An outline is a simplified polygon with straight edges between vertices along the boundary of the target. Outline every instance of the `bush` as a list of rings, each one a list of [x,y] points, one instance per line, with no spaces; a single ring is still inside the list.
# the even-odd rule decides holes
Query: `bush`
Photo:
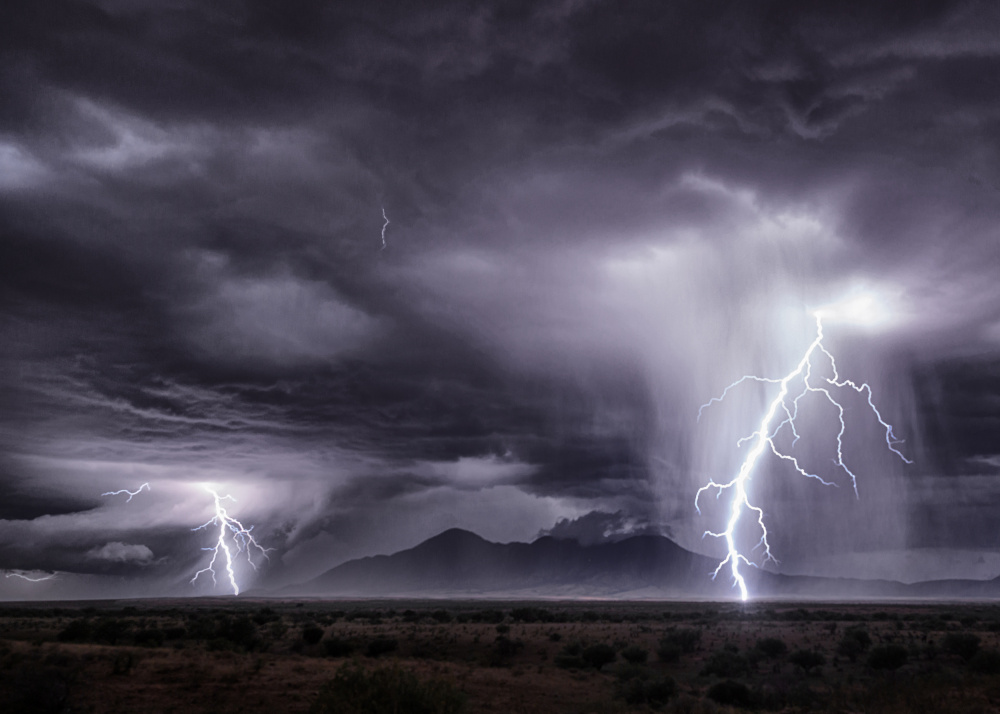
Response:
[[[563,652],[554,657],[553,662],[556,666],[565,669],[584,669],[587,665],[579,655],[574,655]]]
[[[552,613],[544,608],[533,607],[513,608],[510,615],[514,621],[527,623],[544,622],[553,622],[555,619]]]
[[[154,628],[144,629],[135,632],[133,637],[134,643],[138,646],[156,647],[162,645],[165,639],[165,634],[162,630]]]
[[[852,663],[871,646],[872,641],[867,631],[861,628],[852,628],[847,630],[839,641],[837,650],[838,654],[847,657]]]
[[[678,628],[667,633],[666,638],[677,643],[680,647],[683,654],[689,654],[694,652],[698,647],[700,643],[702,635],[702,630],[691,628]]]
[[[369,643],[366,649],[366,655],[369,657],[375,657],[398,650],[398,640],[384,637],[378,637]]]
[[[443,624],[452,622],[452,615],[448,611],[443,609],[432,611],[431,618],[438,622]]]
[[[977,673],[991,675],[1000,673],[1000,652],[993,649],[980,649],[968,662],[969,669]]]
[[[92,635],[93,629],[89,621],[85,619],[72,620],[57,636],[58,640],[64,642],[78,642],[90,639]]]
[[[658,659],[662,662],[667,663],[673,663],[679,660],[682,654],[682,647],[676,642],[665,638],[660,640],[656,651]]]
[[[494,645],[494,649],[496,656],[499,660],[506,660],[512,657],[519,651],[524,648],[524,643],[521,639],[513,640],[505,636],[501,635],[496,638]]]
[[[582,645],[576,642],[572,642],[564,646],[558,655],[556,655],[553,661],[556,666],[566,669],[582,669],[588,665],[581,656],[583,649]]]
[[[658,707],[664,704],[677,693],[678,689],[676,682],[668,676],[648,678],[633,677],[618,684],[617,695],[625,701],[628,705],[633,706],[648,704],[654,707]]]
[[[67,704],[69,693],[70,678],[67,673],[56,668],[40,666],[38,662],[25,662],[14,666],[8,663],[0,679],[0,700],[3,704],[3,711],[10,714],[58,714],[69,711]]]
[[[875,647],[870,652],[868,658],[868,666],[873,669],[880,670],[895,670],[903,666],[907,662],[908,656],[907,650],[903,646],[896,644],[889,644]]]
[[[590,666],[599,669],[606,664],[614,662],[617,657],[613,648],[607,644],[602,643],[590,646],[584,649],[581,654],[583,661]]]
[[[226,618],[220,621],[216,633],[217,638],[226,640],[239,649],[251,651],[258,647],[261,642],[256,626],[248,615],[232,618]]]
[[[323,629],[314,625],[309,625],[304,627],[302,633],[302,640],[308,645],[317,645],[323,637],[324,633]]]
[[[398,667],[378,669],[368,673],[356,665],[347,665],[338,670],[333,679],[324,686],[310,709],[310,714],[396,714],[400,712],[411,714],[458,714],[465,709],[465,695],[449,683],[441,680],[420,680],[413,673],[402,670]]]
[[[730,680],[726,680],[715,684],[710,687],[707,694],[710,699],[720,704],[744,707],[748,707],[752,705],[752,696],[748,687],[741,683]]]
[[[782,656],[787,653],[788,648],[785,642],[779,638],[771,637],[761,639],[756,642],[755,649],[768,659],[775,659]]]
[[[93,628],[92,639],[98,642],[114,645],[128,632],[130,625],[128,621],[110,617],[104,617],[99,620]]]
[[[329,638],[323,641],[324,650],[327,656],[334,657],[344,657],[348,656],[354,652],[356,648],[355,644],[349,640],[333,637],[335,638]]]
[[[962,660],[967,662],[973,658],[979,649],[981,640],[977,635],[971,633],[959,632],[950,632],[944,638],[942,643],[944,651],[959,656]]]
[[[262,626],[274,621],[280,620],[280,616],[274,612],[274,610],[269,607],[264,607],[257,611],[252,617],[255,624],[259,626]]]
[[[636,645],[632,645],[622,650],[621,654],[624,660],[631,664],[644,664],[648,658],[648,651],[645,649]]]
[[[701,672],[702,676],[716,676],[722,678],[729,679],[742,676],[749,672],[749,663],[746,658],[734,652],[727,650],[720,650],[713,653],[708,659]]]
[[[801,668],[807,673],[816,668],[820,667],[825,664],[826,660],[822,654],[812,650],[797,650],[788,657],[789,662]]]
[[[669,631],[659,640],[656,652],[659,660],[666,663],[676,662],[684,654],[690,654],[696,650],[701,640],[701,630],[692,628],[676,628]]]

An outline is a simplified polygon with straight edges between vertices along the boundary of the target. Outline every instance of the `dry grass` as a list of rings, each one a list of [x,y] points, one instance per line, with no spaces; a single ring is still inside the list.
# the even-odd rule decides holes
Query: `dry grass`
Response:
[[[691,714],[739,711],[708,696],[713,687],[729,677],[746,688],[748,707],[759,711],[888,714],[911,712],[1000,712],[1000,669],[987,657],[948,651],[958,632],[975,636],[982,651],[1000,650],[1000,609],[991,605],[754,605],[661,603],[277,602],[231,600],[154,602],[47,607],[24,605],[0,609],[0,711],[149,712],[308,712],[322,687],[347,663],[354,662],[366,671],[391,666],[465,694],[467,712],[524,712],[528,713],[660,711]],[[907,662],[895,670],[873,670],[865,652],[851,660],[838,648],[846,630],[862,627],[875,647],[893,644],[906,649]],[[695,649],[664,663],[656,655],[661,643],[680,627],[701,637]],[[619,654],[617,661],[598,669],[585,665],[587,645],[608,644]],[[798,649],[821,653],[826,663],[807,674],[788,657]],[[787,644],[788,652],[768,660],[756,647],[757,641],[775,637]],[[653,682],[674,681],[669,699],[642,701]],[[646,663],[625,664],[620,652],[648,651]]]

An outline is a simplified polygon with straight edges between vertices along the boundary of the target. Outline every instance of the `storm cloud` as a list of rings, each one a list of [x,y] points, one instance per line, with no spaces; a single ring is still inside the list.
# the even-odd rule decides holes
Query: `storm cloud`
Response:
[[[207,533],[192,530],[214,516],[206,483],[235,498],[230,507],[270,551],[260,570],[239,574],[261,588],[302,580],[349,558],[402,549],[453,526],[499,541],[525,540],[603,519],[668,533],[685,547],[718,556],[719,544],[701,534],[718,523],[693,508],[697,487],[739,465],[735,441],[750,431],[764,393],[750,388],[698,421],[698,408],[743,374],[780,375],[796,362],[815,329],[808,311],[857,290],[876,295],[890,315],[876,330],[830,324],[828,344],[845,376],[869,383],[914,465],[894,460],[868,421],[847,434],[860,491],[800,483],[776,467],[760,478],[785,572],[870,573],[864,562],[902,562],[926,548],[951,554],[995,551],[994,515],[1000,504],[1000,228],[1000,8],[988,2],[837,3],[577,2],[426,3],[401,9],[362,3],[175,2],[141,6],[116,0],[27,3],[7,10],[0,37],[0,569],[59,573],[43,593],[70,597],[95,592],[204,594],[188,580],[204,564]],[[100,494],[146,483],[151,487],[128,502]],[[9,580],[0,594],[30,598],[29,584]]]

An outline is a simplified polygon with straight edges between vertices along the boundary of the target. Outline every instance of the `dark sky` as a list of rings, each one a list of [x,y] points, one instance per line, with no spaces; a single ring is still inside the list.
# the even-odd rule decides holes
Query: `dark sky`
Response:
[[[719,518],[694,511],[694,494],[709,478],[729,478],[768,391],[752,384],[698,422],[698,407],[742,375],[782,376],[814,337],[809,309],[852,295],[873,296],[884,318],[876,325],[829,323],[826,343],[845,377],[868,383],[913,465],[892,457],[862,403],[848,404],[845,448],[860,488],[825,488],[769,460],[753,480],[783,571],[909,578],[1000,575],[1000,192],[1000,6],[991,2],[513,2],[450,3],[38,1],[5,8],[0,45],[0,570],[53,581],[0,580],[0,598],[212,593],[210,581],[187,582],[209,555],[212,533],[190,530],[212,518],[211,484],[270,553],[258,573],[240,564],[240,585],[268,587],[306,579],[348,558],[398,550],[456,525],[498,541],[529,540],[546,530],[591,540],[598,533],[664,532],[696,551],[720,556],[720,543],[701,537]],[[834,436],[819,417],[806,425],[818,456]],[[150,484],[131,500],[101,493]]]

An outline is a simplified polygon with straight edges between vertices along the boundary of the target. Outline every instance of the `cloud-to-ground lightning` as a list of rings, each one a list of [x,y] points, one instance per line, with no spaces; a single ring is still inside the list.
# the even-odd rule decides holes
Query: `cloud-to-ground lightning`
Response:
[[[384,250],[386,246],[385,233],[387,227],[390,223],[385,211],[384,207],[382,207],[382,214],[385,221],[383,225],[381,230],[382,250]]]
[[[228,514],[223,501],[227,499],[236,502],[231,495],[221,496],[209,486],[204,487],[214,498],[215,514],[209,521],[191,530],[207,529],[211,526],[218,526],[218,537],[214,546],[202,549],[213,553],[208,565],[195,573],[190,582],[194,584],[200,575],[208,573],[216,584],[216,563],[221,551],[225,559],[225,570],[234,594],[238,596],[240,591],[234,570],[234,549],[236,554],[245,552],[247,560],[255,571],[257,567],[251,556],[250,549],[255,547],[268,561],[267,550],[254,539],[251,532],[254,526],[247,528],[239,521]],[[231,538],[232,544],[227,543],[227,535]]]
[[[699,489],[695,498],[695,508],[700,514],[699,499],[703,493],[715,489],[717,499],[726,491],[733,493],[725,529],[719,532],[707,531],[703,534],[724,540],[727,548],[726,556],[712,574],[713,580],[727,564],[743,601],[748,598],[747,586],[740,570],[740,563],[758,567],[756,563],[741,551],[736,542],[736,528],[745,512],[754,514],[761,536],[752,550],[762,550],[762,564],[768,561],[777,562],[770,549],[763,509],[751,502],[748,489],[754,469],[763,454],[769,451],[775,456],[788,463],[799,474],[828,486],[838,485],[805,470],[795,457],[781,451],[774,440],[786,426],[795,444],[800,437],[795,424],[801,400],[808,393],[820,394],[837,410],[840,426],[836,436],[836,467],[848,476],[856,497],[858,496],[857,477],[844,461],[843,438],[846,429],[845,409],[834,395],[842,389],[851,389],[867,398],[867,403],[884,430],[887,448],[907,463],[913,463],[896,448],[901,442],[894,434],[893,427],[884,420],[874,403],[870,385],[840,378],[834,357],[823,345],[823,312],[815,311],[816,335],[799,362],[791,372],[779,379],[747,375],[727,386],[721,395],[713,398],[699,409],[699,420],[706,407],[722,401],[731,390],[745,382],[752,381],[778,385],[778,393],[769,403],[756,431],[738,441],[737,445],[752,444],[737,474],[728,482],[718,483],[714,479]],[[814,361],[825,360],[830,377],[817,377],[814,373]]]
[[[142,484],[139,488],[134,491],[130,491],[126,489],[122,489],[117,491],[107,492],[100,494],[103,496],[112,496],[124,494],[129,494],[126,503],[130,502],[134,496],[138,495],[142,490],[151,490],[148,482]]]

